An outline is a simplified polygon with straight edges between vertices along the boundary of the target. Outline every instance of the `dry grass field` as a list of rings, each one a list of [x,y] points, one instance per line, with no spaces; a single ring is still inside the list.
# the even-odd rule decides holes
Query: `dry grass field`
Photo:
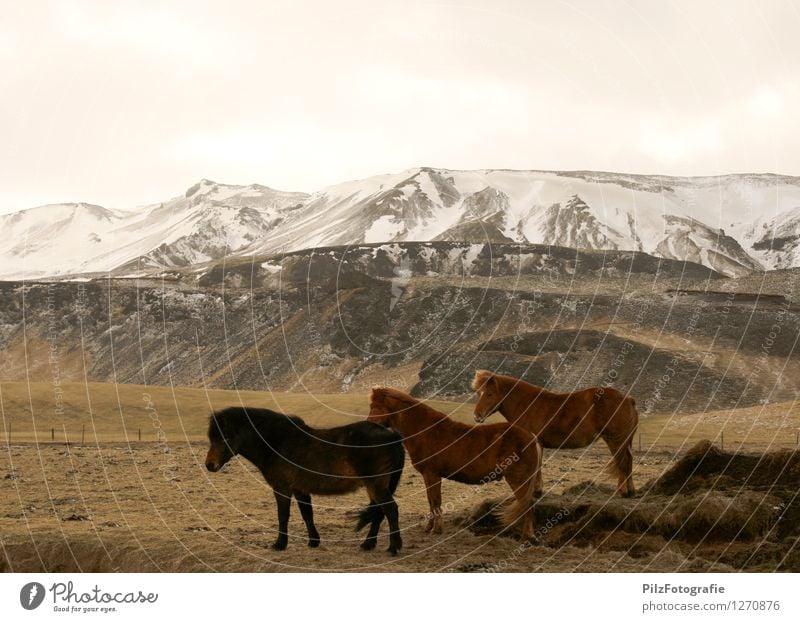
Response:
[[[367,414],[365,394],[321,395],[218,391],[196,389],[98,384],[68,384],[57,396],[50,384],[0,383],[3,424],[0,437],[0,568],[7,571],[489,571],[735,571],[746,558],[750,569],[768,570],[786,566],[787,551],[761,559],[772,528],[759,528],[744,541],[737,537],[697,542],[678,533],[674,538],[651,530],[609,529],[599,519],[621,511],[622,518],[647,514],[667,497],[621,500],[611,497],[611,478],[602,472],[608,456],[602,443],[585,450],[546,452],[544,468],[545,495],[537,512],[540,542],[532,547],[508,536],[471,528],[469,518],[484,501],[504,497],[508,489],[502,481],[477,488],[444,482],[445,530],[441,535],[426,534],[420,526],[428,507],[422,480],[408,463],[397,493],[405,546],[397,558],[387,556],[385,525],[376,551],[364,553],[357,546],[364,534],[354,534],[354,513],[366,503],[363,491],[342,497],[315,498],[315,510],[323,544],[318,550],[305,547],[305,528],[293,506],[288,551],[271,551],[277,520],[272,492],[251,464],[236,458],[219,473],[208,473],[203,465],[206,449],[205,430],[210,409],[235,404],[258,405],[293,413],[320,427],[350,422]],[[725,449],[755,451],[793,449],[800,420],[800,407],[794,403],[689,416],[649,417],[641,421],[642,448],[636,451],[635,478],[641,489],[673,465],[677,455],[701,438],[718,439],[724,432]],[[755,502],[741,491],[719,496],[711,483],[708,491],[690,494],[705,511],[725,514],[726,508],[754,503],[752,517],[774,501],[772,495]],[[467,422],[471,416],[471,403],[431,402]],[[552,519],[562,505],[574,514],[591,508],[595,522]],[[684,522],[702,513],[692,508]],[[664,516],[653,518],[652,526],[664,523]]]
[[[22,442],[79,441],[84,433],[84,444],[138,441],[140,429],[142,441],[205,441],[208,417],[212,410],[234,405],[265,407],[303,417],[309,424],[322,427],[346,424],[365,417],[368,411],[367,393],[314,394],[295,392],[264,392],[98,383],[65,383],[56,391],[50,382],[0,382],[0,441]],[[800,428],[800,401],[746,408],[690,414],[654,415],[640,418],[641,450],[679,451],[705,438],[717,441],[722,436],[726,448],[741,447],[751,450],[765,450],[796,447]],[[461,421],[471,422],[473,403],[465,401],[428,400],[432,406]],[[501,421],[500,415],[495,415],[490,421]]]

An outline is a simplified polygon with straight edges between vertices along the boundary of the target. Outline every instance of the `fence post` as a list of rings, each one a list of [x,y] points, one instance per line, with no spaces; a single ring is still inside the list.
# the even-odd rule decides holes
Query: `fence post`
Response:
[[[54,427],[51,427],[51,441],[54,441]]]

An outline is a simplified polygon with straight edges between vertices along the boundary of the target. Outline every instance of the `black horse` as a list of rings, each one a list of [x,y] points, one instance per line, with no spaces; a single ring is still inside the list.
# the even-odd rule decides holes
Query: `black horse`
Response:
[[[258,408],[229,407],[211,415],[208,433],[210,445],[205,464],[209,471],[216,472],[235,455],[239,454],[257,466],[275,493],[279,520],[278,538],[272,546],[277,550],[284,550],[288,542],[288,524],[292,495],[296,499],[308,532],[308,547],[317,547],[321,540],[313,520],[311,494],[336,495],[352,492],[362,486],[366,488],[371,503],[359,515],[357,531],[370,524],[369,533],[360,548],[367,550],[375,549],[379,529],[385,515],[390,527],[389,553],[395,556],[402,546],[397,505],[393,497],[402,473],[405,455],[400,435],[380,425],[365,421],[329,429],[312,429],[301,418]]]

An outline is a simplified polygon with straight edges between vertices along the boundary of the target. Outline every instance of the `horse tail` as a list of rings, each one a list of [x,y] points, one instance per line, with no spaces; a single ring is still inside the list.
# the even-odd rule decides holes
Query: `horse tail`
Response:
[[[612,455],[611,459],[607,463],[604,468],[604,472],[612,476],[617,477],[629,474],[633,463],[633,451],[632,447],[633,437],[632,435],[621,444]]]
[[[387,451],[389,458],[389,473],[388,490],[389,494],[393,496],[399,484],[402,474],[405,461],[405,452],[402,441],[402,437],[397,433],[393,431],[395,436],[394,442],[389,443]],[[372,503],[360,512],[355,530],[359,531],[369,524],[373,522],[382,520],[384,516],[384,511],[382,506],[378,504]]]
[[[504,527],[509,527],[515,523],[527,513],[533,511],[534,502],[535,474],[532,474],[526,485],[526,489],[524,497],[520,499],[514,499],[511,503],[504,506],[495,508],[493,512],[500,520]]]
[[[634,428],[638,427],[638,423],[639,417],[638,409],[636,407],[636,403],[635,399],[631,396],[627,396],[627,399],[630,400],[630,406],[632,417],[635,423]],[[631,444],[633,439],[633,432],[631,435]]]
[[[624,414],[628,417],[629,423],[625,435],[610,439],[617,447],[615,452],[612,448],[612,459],[604,466],[604,471],[613,476],[618,477],[625,474],[625,470],[630,471],[633,461],[633,443],[636,430],[638,426],[639,415],[635,400],[632,396],[626,395],[622,399],[617,408],[627,410]]]
[[[397,441],[390,446],[390,468],[389,491],[393,496],[398,486],[402,475],[405,462],[405,450],[402,441],[402,437],[396,433]]]
[[[501,521],[505,527],[509,527],[515,523],[527,513],[531,510],[533,503],[533,496],[531,490],[531,498],[524,500],[515,500],[508,506],[500,510],[500,517]]]
[[[383,511],[379,505],[371,504],[361,511],[359,514],[358,522],[354,531],[359,531],[369,524],[378,520],[382,520],[383,516]]]
[[[612,457],[606,464],[603,469],[605,473],[614,477],[619,477],[621,470],[618,464],[616,455],[612,455]],[[619,451],[628,451],[627,447]]]

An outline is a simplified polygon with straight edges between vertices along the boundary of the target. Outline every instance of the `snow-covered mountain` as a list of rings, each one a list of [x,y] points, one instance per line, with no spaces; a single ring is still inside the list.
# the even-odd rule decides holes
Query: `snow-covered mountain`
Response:
[[[335,186],[313,195],[302,211],[303,229],[314,233],[305,240],[298,230],[279,241],[287,250],[318,245],[337,245],[363,242],[448,240],[535,243],[590,249],[638,250],[669,258],[695,261],[732,276],[758,269],[798,265],[797,238],[778,249],[768,243],[772,231],[789,238],[789,216],[800,216],[800,178],[765,175],[734,175],[704,178],[682,178],[585,172],[487,171],[456,171],[422,168],[391,176],[382,176]],[[754,227],[766,214],[774,214],[763,228]],[[274,240],[267,240],[258,249],[267,252]],[[323,222],[318,214],[327,214]]]
[[[283,222],[289,214],[308,199],[308,194],[277,191],[261,185],[235,186],[219,184],[204,179],[187,190],[184,195],[159,204],[130,211],[112,210],[83,203],[49,205],[0,216],[0,279],[33,279],[56,275],[107,272],[130,275],[168,268],[183,267],[222,257],[262,239]]]
[[[32,278],[68,274],[111,271],[130,275],[192,265],[228,256],[265,255],[316,247],[380,242],[437,240],[547,244],[585,249],[637,250],[668,258],[693,261],[729,275],[742,275],[754,270],[800,266],[800,178],[767,174],[748,174],[711,177],[667,177],[595,172],[561,172],[496,170],[458,171],[425,167],[338,184],[312,194],[281,192],[262,186],[229,186],[202,179],[182,196],[157,205],[130,211],[109,210],[84,203],[49,205],[0,217],[0,278]]]

